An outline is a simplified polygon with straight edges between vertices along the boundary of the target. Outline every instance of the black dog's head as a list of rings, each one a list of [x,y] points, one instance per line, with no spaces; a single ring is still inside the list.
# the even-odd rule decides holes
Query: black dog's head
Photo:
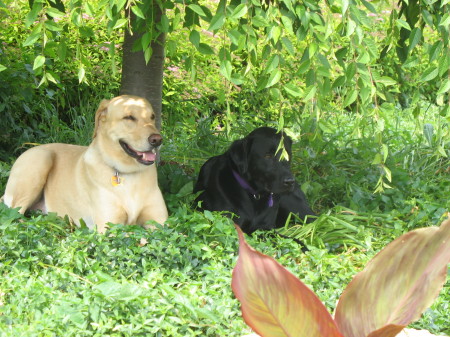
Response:
[[[250,183],[257,193],[267,192],[278,193],[293,191],[295,180],[290,168],[290,164],[292,140],[284,133],[277,133],[276,129],[268,127],[262,127],[256,129],[243,139],[235,141],[228,150],[228,154],[234,166],[233,169],[249,183]],[[279,148],[282,139],[284,148],[287,154],[287,158],[282,156],[283,147]]]

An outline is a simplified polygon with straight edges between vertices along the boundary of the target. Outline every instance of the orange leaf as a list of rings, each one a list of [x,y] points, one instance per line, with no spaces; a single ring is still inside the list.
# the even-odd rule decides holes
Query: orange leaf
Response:
[[[423,311],[430,306],[437,296],[446,280],[447,266],[450,261],[450,220],[446,220],[440,227],[431,227],[415,230],[405,234],[393,241],[372,259],[363,271],[358,274],[347,287],[341,297],[336,309],[335,320],[341,332],[347,337],[375,336],[382,337],[395,336],[401,329],[420,317]]]
[[[235,294],[241,303],[243,317],[245,321],[255,332],[264,337],[283,337],[287,336],[298,337],[342,337],[337,328],[330,314],[314,293],[309,289],[298,279],[272,258],[256,251],[246,243],[242,231],[236,226],[238,232],[240,245],[238,262],[233,272],[232,287]]]

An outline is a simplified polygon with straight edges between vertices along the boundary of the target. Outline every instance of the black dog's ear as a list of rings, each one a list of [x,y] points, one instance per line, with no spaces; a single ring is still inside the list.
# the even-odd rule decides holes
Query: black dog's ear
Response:
[[[247,171],[248,167],[248,150],[249,142],[247,138],[242,138],[244,139],[237,140],[233,142],[227,152],[229,157],[234,165],[235,169],[237,169],[238,173],[243,174]]]

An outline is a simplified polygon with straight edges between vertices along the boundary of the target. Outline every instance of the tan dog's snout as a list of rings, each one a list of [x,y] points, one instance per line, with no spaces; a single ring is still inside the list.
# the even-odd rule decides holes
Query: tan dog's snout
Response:
[[[148,139],[149,142],[152,147],[155,148],[159,147],[162,143],[163,139],[161,135],[159,134],[153,134],[149,136]]]

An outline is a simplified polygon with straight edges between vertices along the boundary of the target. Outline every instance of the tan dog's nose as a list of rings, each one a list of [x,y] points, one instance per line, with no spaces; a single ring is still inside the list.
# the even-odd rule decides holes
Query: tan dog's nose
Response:
[[[154,147],[157,147],[161,145],[162,141],[162,136],[159,134],[153,134],[149,136],[148,140],[150,144]]]

